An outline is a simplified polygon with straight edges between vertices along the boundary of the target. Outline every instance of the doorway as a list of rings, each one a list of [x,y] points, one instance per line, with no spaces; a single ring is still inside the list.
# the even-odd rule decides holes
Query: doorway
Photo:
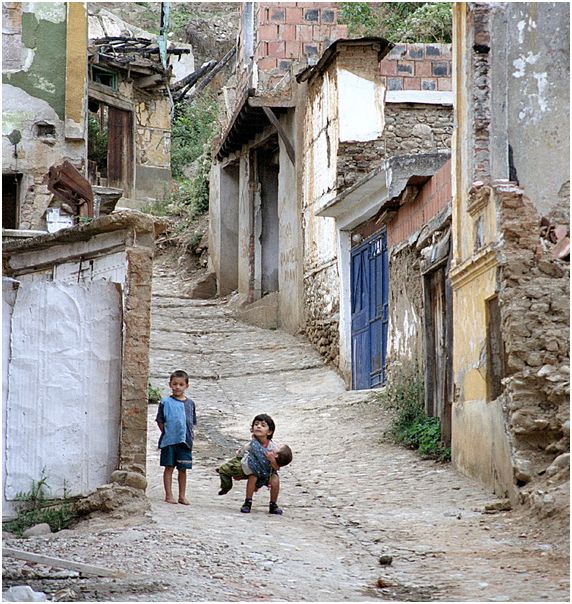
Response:
[[[385,229],[371,237],[351,251],[351,330],[352,352],[352,389],[368,389],[381,386],[385,381],[385,363],[387,347],[389,278],[388,265],[387,238]]]
[[[450,283],[447,278],[448,270],[448,265],[443,263],[438,267],[424,275],[425,335],[425,409],[428,416],[439,417],[441,424],[441,441],[449,447],[451,440],[452,383],[452,296]]]
[[[261,296],[278,291],[279,287],[278,269],[279,259],[279,229],[278,206],[278,177],[279,169],[277,141],[270,146],[257,152],[257,165],[260,196],[260,204],[259,215],[257,220],[259,236],[260,262],[260,276]]]
[[[133,120],[133,112],[117,108],[96,100],[90,99],[89,104],[88,155],[88,175],[91,184],[122,189],[124,196],[129,197],[133,184],[133,157],[134,153]]]
[[[2,174],[2,227],[8,229],[19,229],[19,206],[20,186],[22,174],[16,173]]]

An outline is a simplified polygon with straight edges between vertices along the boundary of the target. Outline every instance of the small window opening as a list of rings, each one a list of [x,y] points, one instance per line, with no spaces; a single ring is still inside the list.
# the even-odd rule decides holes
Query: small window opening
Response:
[[[117,77],[115,73],[105,70],[95,66],[92,66],[91,71],[92,77],[92,81],[101,85],[109,87],[116,91],[117,88]]]
[[[36,134],[38,138],[51,138],[55,139],[56,133],[55,126],[51,124],[45,123],[37,123],[36,126]]]

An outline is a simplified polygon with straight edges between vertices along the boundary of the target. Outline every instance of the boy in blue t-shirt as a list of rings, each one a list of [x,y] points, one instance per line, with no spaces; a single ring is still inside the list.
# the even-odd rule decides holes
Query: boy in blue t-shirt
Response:
[[[172,391],[171,396],[163,398],[160,402],[156,418],[161,434],[158,445],[161,450],[160,465],[164,467],[163,480],[165,492],[165,501],[172,504],[180,503],[186,505],[191,504],[186,498],[186,470],[192,468],[193,427],[197,424],[195,402],[185,396],[185,391],[188,387],[189,378],[185,371],[177,370],[170,375],[169,385]],[[178,501],[173,497],[172,486],[172,478],[175,466],[178,471]]]

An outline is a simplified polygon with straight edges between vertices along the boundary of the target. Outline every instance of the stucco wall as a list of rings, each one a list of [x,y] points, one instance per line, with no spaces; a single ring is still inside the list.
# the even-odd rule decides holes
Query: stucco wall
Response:
[[[295,166],[289,159],[285,150],[283,141],[279,138],[280,154],[280,164],[278,178],[278,207],[279,241],[279,321],[281,328],[292,333],[298,332],[302,325],[303,319],[303,236],[300,222],[301,204],[301,178]],[[285,116],[281,121],[286,133],[299,155],[302,149],[300,131],[303,126],[303,121],[298,112],[291,111],[289,115]]]
[[[569,3],[508,3],[494,10],[490,26],[491,36],[495,43],[491,53],[490,74],[494,89],[493,99],[492,128],[496,133],[506,123],[506,138],[501,139],[507,155],[507,145],[511,146],[516,177],[541,214],[550,217],[559,215],[560,221],[567,222],[570,213],[561,214],[569,195],[570,137],[569,115],[570,103],[569,67],[570,63],[570,8]],[[492,178],[507,178],[506,174],[499,173],[499,167],[492,162]],[[498,146],[501,141],[497,138],[492,143]]]

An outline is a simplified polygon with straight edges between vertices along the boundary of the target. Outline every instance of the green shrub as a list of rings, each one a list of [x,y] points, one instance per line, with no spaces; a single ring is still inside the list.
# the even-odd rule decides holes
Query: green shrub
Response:
[[[175,179],[184,179],[184,168],[191,164],[203,155],[209,151],[210,143],[219,128],[218,116],[219,110],[215,97],[206,92],[202,92],[192,103],[188,103],[183,100],[176,104],[175,115],[172,126],[171,159],[171,166],[172,174]]]
[[[375,3],[361,2],[345,2],[340,4],[340,22],[348,24],[348,33],[349,37],[378,36],[383,37],[394,43],[418,42],[451,43],[452,28],[451,3],[395,2],[379,2]]]
[[[39,481],[33,481],[29,492],[18,492],[15,499],[18,503],[18,514],[16,518],[7,522],[3,523],[3,528],[12,533],[21,536],[25,530],[36,524],[47,523],[54,532],[67,528],[77,516],[73,513],[64,485],[64,500],[48,500],[48,494],[49,490],[48,479],[43,468]]]
[[[89,159],[96,162],[98,170],[105,175],[107,174],[107,161],[108,139],[108,129],[101,129],[99,121],[97,117],[90,115],[88,119],[88,155]]]
[[[151,404],[158,404],[161,400],[162,396],[161,395],[161,391],[159,388],[153,387],[149,382],[148,385],[148,403]]]
[[[396,442],[410,448],[416,449],[421,456],[439,459],[445,461],[450,460],[450,449],[441,443],[441,430],[439,418],[427,416],[424,409],[424,385],[423,380],[417,368],[412,368],[394,372],[388,384],[376,395],[381,404],[390,412],[391,422],[386,434]]]

